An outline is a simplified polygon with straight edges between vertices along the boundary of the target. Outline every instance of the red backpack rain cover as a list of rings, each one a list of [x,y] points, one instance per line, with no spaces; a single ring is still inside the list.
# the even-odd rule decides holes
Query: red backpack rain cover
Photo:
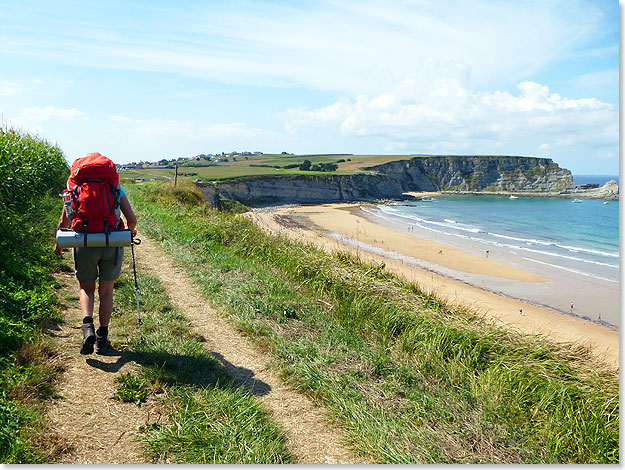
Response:
[[[71,229],[77,231],[84,231],[92,233],[123,229],[123,223],[119,215],[119,202],[120,198],[119,181],[119,176],[114,163],[106,157],[96,153],[77,159],[73,162],[67,184],[67,188],[63,193],[71,195],[73,215],[71,223]]]

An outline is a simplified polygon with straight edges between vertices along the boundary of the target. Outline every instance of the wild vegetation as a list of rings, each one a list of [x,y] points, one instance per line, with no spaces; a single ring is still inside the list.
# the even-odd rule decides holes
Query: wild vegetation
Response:
[[[56,352],[46,341],[38,337],[41,328],[50,323],[59,321],[58,304],[54,290],[55,284],[50,274],[51,269],[60,269],[60,264],[52,253],[53,233],[62,206],[58,194],[63,188],[69,169],[60,149],[43,140],[12,129],[0,128],[0,247],[0,373],[0,463],[33,463],[43,461],[46,457],[37,449],[42,430],[40,400],[55,395],[53,383],[62,366],[56,358]]]
[[[363,455],[384,463],[615,463],[619,461],[618,375],[594,362],[582,347],[552,344],[546,338],[523,336],[488,324],[465,307],[448,304],[387,273],[383,265],[371,266],[345,254],[329,254],[314,248],[264,234],[244,217],[211,209],[193,187],[173,187],[167,184],[129,185],[129,193],[141,217],[142,228],[172,254],[182,260],[211,303],[245,333],[274,354],[274,366],[287,383],[313,397],[332,411],[348,432],[353,447]]]

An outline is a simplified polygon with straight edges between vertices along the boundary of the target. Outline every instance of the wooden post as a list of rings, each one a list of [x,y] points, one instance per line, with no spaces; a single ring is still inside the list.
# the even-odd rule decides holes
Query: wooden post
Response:
[[[178,166],[176,163],[175,168],[175,174],[174,187],[178,186],[177,185],[178,171]]]

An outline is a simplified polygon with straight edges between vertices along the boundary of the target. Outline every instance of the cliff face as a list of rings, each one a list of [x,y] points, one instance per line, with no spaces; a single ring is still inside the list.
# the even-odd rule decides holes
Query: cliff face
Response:
[[[214,204],[220,198],[237,200],[247,205],[254,205],[289,202],[296,203],[315,203],[356,201],[403,198],[402,193],[410,191],[461,191],[482,193],[499,192],[512,192],[528,194],[563,195],[576,194],[571,172],[560,167],[550,159],[542,158],[498,156],[428,156],[396,161],[367,168],[371,173],[344,175],[297,175],[249,177],[208,183],[198,183],[199,187],[209,201]]]
[[[396,179],[405,191],[426,191],[449,190],[472,191],[543,192],[559,192],[575,189],[571,172],[561,168],[550,159],[543,158],[497,156],[433,156],[429,157],[416,157],[409,160],[396,161],[367,168],[367,169],[383,173]]]
[[[281,202],[306,203],[344,202],[362,200],[370,200],[386,198],[401,198],[403,191],[401,184],[395,179],[389,176],[381,175],[353,174],[355,175],[340,175],[316,176],[310,175],[250,177],[209,183],[199,183],[198,187],[209,201],[214,204],[217,197],[237,200],[248,205],[268,204]]]

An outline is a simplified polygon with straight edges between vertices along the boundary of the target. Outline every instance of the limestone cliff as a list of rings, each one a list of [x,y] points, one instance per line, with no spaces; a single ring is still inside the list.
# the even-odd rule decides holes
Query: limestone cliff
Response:
[[[223,198],[237,200],[248,205],[270,204],[283,202],[302,203],[317,203],[366,200],[371,200],[387,198],[401,198],[403,191],[399,182],[390,176],[382,175],[355,174],[351,175],[330,175],[326,176],[308,175],[248,177],[207,183],[199,183],[198,187],[209,201],[215,205],[216,198]]]
[[[510,193],[531,196],[584,197],[603,197],[618,198],[618,187],[610,186],[600,191],[587,191],[582,195],[579,188],[575,185],[570,171],[560,167],[550,159],[545,158],[502,156],[420,156],[365,168],[368,172],[346,175],[296,175],[248,177],[197,184],[208,199],[213,204],[219,199],[233,199],[248,205],[256,205],[278,203],[315,203],[361,201],[380,199],[399,199],[405,197],[403,193],[411,191],[458,191],[475,194]]]
[[[405,160],[401,160],[366,168],[396,178],[405,191],[432,191],[447,190],[489,192],[517,192],[558,193],[574,189],[575,185],[570,171],[560,167],[550,159],[542,158],[505,156],[425,156]]]

